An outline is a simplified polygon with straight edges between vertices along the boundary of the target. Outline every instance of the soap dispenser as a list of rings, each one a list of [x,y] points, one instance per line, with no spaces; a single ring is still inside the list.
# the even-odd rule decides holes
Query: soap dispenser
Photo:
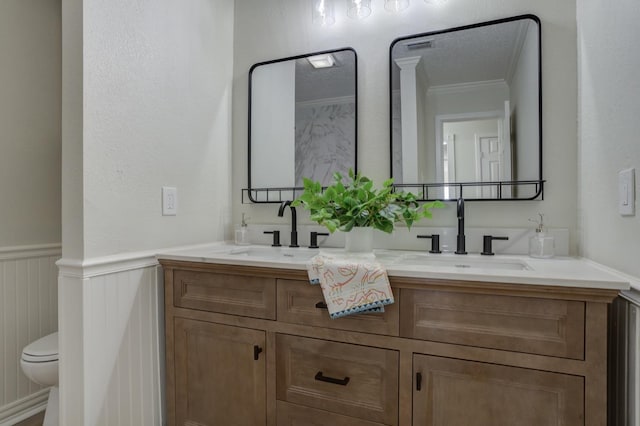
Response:
[[[235,233],[235,245],[250,245],[249,240],[248,229],[245,217],[245,213],[242,213],[242,217],[241,224],[236,226]]]
[[[540,220],[528,219],[537,224],[534,235],[529,238],[529,256],[536,258],[552,258],[555,254],[555,242],[554,237],[548,234],[547,233],[544,227],[543,218],[543,214],[539,213]]]

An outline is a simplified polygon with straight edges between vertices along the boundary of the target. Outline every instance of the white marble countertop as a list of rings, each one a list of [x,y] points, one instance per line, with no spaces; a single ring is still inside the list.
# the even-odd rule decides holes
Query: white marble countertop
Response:
[[[549,259],[535,259],[527,256],[509,255],[483,256],[471,254],[461,256],[449,253],[439,254],[431,254],[427,252],[395,250],[374,250],[377,260],[384,265],[389,276],[493,282],[536,285],[625,290],[630,289],[630,282],[623,276],[619,275],[596,263],[584,258],[560,257]],[[158,259],[292,269],[305,270],[308,259],[321,252],[329,254],[346,255],[343,249],[274,248],[267,246],[241,246],[220,242],[184,249],[168,250],[157,255]]]

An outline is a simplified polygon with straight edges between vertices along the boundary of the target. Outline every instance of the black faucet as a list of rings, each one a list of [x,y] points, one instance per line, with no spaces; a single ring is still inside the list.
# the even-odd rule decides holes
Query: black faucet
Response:
[[[298,243],[297,234],[297,216],[295,207],[291,206],[291,201],[287,200],[282,203],[279,208],[278,214],[279,218],[284,216],[284,212],[287,206],[289,206],[291,211],[291,216],[292,220],[291,225],[291,238],[289,247],[299,247]]]
[[[329,236],[329,233],[324,233],[314,231],[310,233],[310,243],[309,248],[315,249],[319,248],[318,241],[318,236]]]
[[[495,240],[507,240],[510,238],[506,237],[496,237],[489,235],[484,235],[483,238],[483,250],[480,255],[490,255],[490,256],[495,254],[492,250],[492,241]]]
[[[466,255],[467,253],[465,249],[464,219],[464,199],[460,196],[457,201],[457,213],[458,225],[457,246],[455,254]]]
[[[421,239],[422,238],[431,239],[431,251],[430,249],[428,253],[437,254],[441,253],[440,246],[440,236],[437,234],[433,234],[431,235],[417,235],[417,238]]]

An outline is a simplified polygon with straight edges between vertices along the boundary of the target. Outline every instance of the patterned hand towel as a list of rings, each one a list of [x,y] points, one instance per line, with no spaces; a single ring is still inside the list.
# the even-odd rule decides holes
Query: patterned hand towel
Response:
[[[369,312],[384,312],[384,305],[393,304],[394,300],[392,292],[386,272],[383,266],[377,262],[372,254],[364,255],[355,255],[347,252],[342,256],[329,255],[321,253],[310,260],[307,265],[308,273],[311,284],[320,284],[330,316],[334,319],[353,314]]]

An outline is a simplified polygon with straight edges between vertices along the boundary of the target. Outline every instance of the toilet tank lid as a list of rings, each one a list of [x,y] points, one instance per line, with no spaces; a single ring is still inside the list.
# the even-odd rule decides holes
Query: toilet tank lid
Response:
[[[54,354],[57,358],[58,352],[58,334],[59,333],[55,332],[39,339],[31,343],[24,348],[23,353],[24,355],[28,355],[32,357],[44,357],[51,358]]]

